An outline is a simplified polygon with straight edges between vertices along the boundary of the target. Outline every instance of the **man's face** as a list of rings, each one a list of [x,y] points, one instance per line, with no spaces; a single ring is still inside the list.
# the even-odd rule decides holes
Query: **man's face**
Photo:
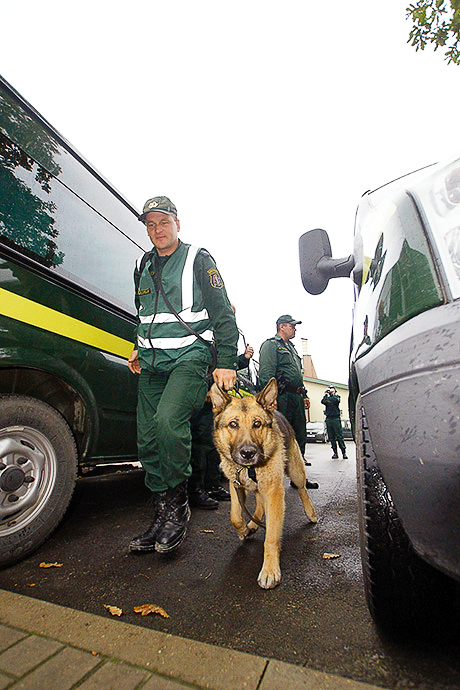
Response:
[[[157,211],[152,211],[147,214],[145,221],[148,235],[153,244],[156,248],[160,256],[166,256],[172,254],[178,246],[178,233],[180,229],[180,221],[171,215]]]
[[[285,340],[294,338],[296,334],[296,324],[285,323],[280,325],[281,336],[285,339]]]

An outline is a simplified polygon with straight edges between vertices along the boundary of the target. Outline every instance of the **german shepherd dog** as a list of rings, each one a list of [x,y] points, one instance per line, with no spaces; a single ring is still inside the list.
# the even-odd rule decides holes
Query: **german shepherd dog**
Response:
[[[285,505],[285,492],[283,479],[285,472],[296,486],[307,517],[314,524],[318,520],[306,489],[306,476],[304,462],[292,428],[283,415],[275,409],[278,390],[276,380],[272,377],[263,390],[255,396],[231,397],[214,383],[210,392],[214,415],[214,441],[221,460],[221,469],[229,481],[231,497],[231,521],[241,541],[255,532],[265,512],[266,518],[266,535],[264,545],[264,558],[262,568],[258,576],[258,585],[267,590],[275,587],[282,581],[279,561]],[[243,513],[247,491],[255,492],[256,504],[254,514],[247,525]]]

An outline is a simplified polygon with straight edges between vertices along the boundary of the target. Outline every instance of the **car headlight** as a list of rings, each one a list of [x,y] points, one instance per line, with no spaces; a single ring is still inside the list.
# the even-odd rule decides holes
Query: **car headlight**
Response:
[[[415,186],[411,193],[432,234],[453,298],[460,297],[460,159],[457,155],[454,160],[438,166],[434,173]]]

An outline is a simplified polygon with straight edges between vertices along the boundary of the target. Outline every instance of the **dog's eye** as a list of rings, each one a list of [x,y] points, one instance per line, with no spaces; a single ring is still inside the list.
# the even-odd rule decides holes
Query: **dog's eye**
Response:
[[[260,420],[256,419],[255,421],[254,419],[253,426],[255,428],[260,428],[262,426],[262,422]]]
[[[235,420],[231,420],[228,425],[230,428],[234,429],[238,428],[238,422]]]

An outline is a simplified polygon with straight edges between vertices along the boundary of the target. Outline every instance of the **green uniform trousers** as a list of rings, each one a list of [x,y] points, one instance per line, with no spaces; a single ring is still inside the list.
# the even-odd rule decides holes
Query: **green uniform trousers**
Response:
[[[146,473],[145,483],[152,492],[158,492],[173,488],[188,479],[191,473],[190,457],[191,451],[191,435],[190,422],[191,416],[201,408],[204,402],[208,388],[206,382],[207,364],[199,361],[191,360],[178,363],[170,373],[150,372],[142,370],[139,379],[137,415],[138,457]]]
[[[326,424],[328,436],[332,448],[334,453],[337,454],[337,443],[343,453],[347,450],[343,438],[343,432],[340,417],[326,417]]]
[[[306,443],[306,419],[304,401],[303,397],[299,394],[286,391],[277,397],[278,410],[283,414],[291,425],[293,429],[302,454],[304,456]]]
[[[198,414],[194,415],[191,420],[192,438],[191,463],[192,467],[192,474],[190,480],[191,485],[209,490],[221,484],[220,458],[213,441],[213,422],[214,418],[211,403],[206,402]]]

